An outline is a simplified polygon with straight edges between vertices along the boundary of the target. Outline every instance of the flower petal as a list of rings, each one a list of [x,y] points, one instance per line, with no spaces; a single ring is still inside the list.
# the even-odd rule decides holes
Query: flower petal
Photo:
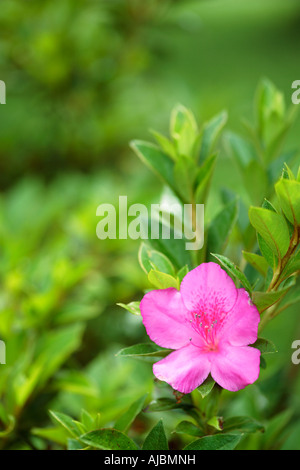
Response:
[[[203,383],[210,371],[210,363],[208,355],[201,353],[200,349],[192,345],[190,345],[171,353],[165,358],[153,365],[153,372],[158,379],[167,382],[174,389],[185,394],[189,393]]]
[[[159,290],[154,290],[146,294],[141,301],[140,307],[144,325],[148,334],[152,341],[165,348],[177,349],[188,344],[193,331],[189,325],[187,318],[187,311],[183,304],[180,292],[173,288]]]
[[[236,303],[231,311],[227,314],[225,323],[222,329],[222,340],[224,340],[235,346],[243,346],[253,344],[257,339],[258,329],[258,325],[260,321],[260,315],[257,308],[252,303],[248,293],[242,288],[238,290],[238,297]]]
[[[223,388],[234,392],[240,390],[253,383],[258,379],[260,368],[260,351],[254,348],[247,346],[237,347],[229,345],[223,345],[218,353],[216,353],[212,361],[211,374],[214,380]]]
[[[237,298],[237,290],[233,281],[221,267],[215,263],[211,262],[202,264],[188,273],[182,281],[180,290],[184,304],[188,310],[197,312],[204,309],[206,312],[219,311],[225,313],[231,310],[235,303]]]

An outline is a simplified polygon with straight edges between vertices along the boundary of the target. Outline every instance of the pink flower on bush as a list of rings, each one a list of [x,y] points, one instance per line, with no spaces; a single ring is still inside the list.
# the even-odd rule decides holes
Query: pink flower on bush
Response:
[[[243,288],[237,289],[233,281],[221,267],[215,263],[204,263],[190,272],[184,277],[179,291],[173,288],[161,290],[154,290],[146,294],[141,302],[141,313],[146,330],[151,340],[162,347],[176,350],[165,358],[154,364],[153,371],[157,378],[168,383],[176,390],[183,393],[189,393],[203,383],[209,374],[222,387],[231,391],[237,391],[256,381],[259,375],[260,353],[258,349],[248,346],[256,341],[260,316],[258,310],[251,302],[249,295]]]

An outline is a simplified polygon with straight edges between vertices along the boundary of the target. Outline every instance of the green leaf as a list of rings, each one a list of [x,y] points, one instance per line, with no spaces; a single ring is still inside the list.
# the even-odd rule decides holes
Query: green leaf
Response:
[[[236,265],[226,257],[218,254],[211,253],[221,264],[225,269],[239,281],[246,290],[250,293],[252,292],[252,288],[251,285],[246,277]]]
[[[295,286],[295,288],[291,289],[287,294],[281,301],[279,305],[280,310],[285,309],[299,302],[300,302],[300,290],[299,286]]]
[[[255,207],[251,207],[249,210],[249,217],[252,225],[265,241],[272,251],[279,257],[283,257],[289,248],[290,240],[288,227],[283,216],[267,209]]]
[[[218,435],[206,436],[195,441],[186,446],[183,450],[234,450],[240,441],[242,436],[233,434],[216,434]]]
[[[255,158],[254,154],[253,149],[249,143],[238,135],[231,132],[226,132],[225,143],[226,149],[227,147],[227,152],[229,156],[233,156],[242,172],[243,175],[250,162]]]
[[[119,351],[116,355],[117,356],[128,357],[138,357],[142,356],[151,357],[164,357],[169,354],[172,350],[162,348],[153,343],[141,343],[143,344],[138,344],[133,346],[127,347]]]
[[[181,421],[176,427],[174,431],[176,433],[183,434],[187,434],[189,435],[198,437],[203,436],[203,430],[191,422],[187,421]]]
[[[142,450],[168,450],[168,443],[164,429],[163,422],[161,419],[153,428],[147,436],[145,440],[143,445]]]
[[[53,411],[50,410],[49,412],[52,418],[56,421],[68,431],[72,437],[77,437],[81,434],[76,425],[76,424],[72,418],[62,413]]]
[[[289,221],[293,224],[300,225],[300,182],[285,179],[281,179],[275,186],[275,190],[280,203],[282,209],[285,215]]]
[[[71,451],[82,450],[84,448],[82,444],[78,441],[76,439],[72,439],[68,438],[67,442],[68,444],[67,448]]]
[[[252,160],[248,165],[244,173],[244,181],[245,187],[250,197],[251,204],[260,204],[262,200],[268,189],[269,183],[268,179],[267,174],[263,166],[256,160]],[[252,182],[255,181],[255,184]]]
[[[152,130],[151,129],[151,133],[155,138],[161,148],[163,152],[169,156],[175,161],[177,160],[177,156],[176,149],[174,145],[168,138],[156,131]]]
[[[137,445],[129,438],[121,432],[115,429],[99,429],[101,430],[92,431],[81,436],[80,435],[80,440],[89,446],[97,449],[106,450],[138,450]]]
[[[197,168],[195,162],[191,158],[184,155],[180,155],[175,165],[174,172],[174,180],[176,185],[177,191],[180,195],[182,199],[185,203],[189,203],[192,199],[193,189],[193,185],[196,174]]]
[[[155,250],[167,256],[167,257],[174,265],[178,269],[185,265],[191,266],[191,255],[189,250],[186,250],[186,240],[184,237],[176,239],[174,231],[172,227],[170,229],[170,238],[166,239],[161,238],[157,239],[152,238],[148,240],[149,245]],[[166,224],[162,224],[160,221],[159,226],[159,233],[162,233],[163,227],[167,229]],[[147,222],[148,226],[149,232],[150,233],[152,222],[150,218]]]
[[[207,379],[197,388],[197,390],[200,394],[202,398],[205,398],[212,390],[215,385],[215,382],[213,378],[212,378],[210,374]]]
[[[300,271],[300,251],[298,251],[297,254],[292,257],[287,264],[284,269],[282,274],[282,278],[286,278],[291,275],[296,273],[296,272]]]
[[[146,409],[147,412],[159,412],[171,410],[176,409],[182,409],[186,411],[187,412],[194,409],[193,405],[191,404],[186,403],[182,402],[178,402],[175,400],[167,397],[165,398],[158,399],[150,403]]]
[[[279,291],[271,292],[262,292],[256,291],[252,293],[252,300],[253,302],[256,306],[259,311],[262,312],[279,301],[280,299],[284,297],[287,292],[288,292],[289,288],[288,289],[284,289]]]
[[[223,425],[223,432],[229,433],[235,431],[242,433],[249,433],[262,432],[264,431],[264,427],[263,425],[252,418],[243,416],[236,416],[238,417],[233,417],[225,419]]]
[[[182,105],[178,105],[173,109],[171,117],[170,130],[171,135],[174,140],[178,155],[186,155],[193,158],[193,154],[196,140],[198,137],[198,128],[193,113]]]
[[[162,178],[165,183],[175,190],[174,177],[173,178],[174,166],[174,162],[164,153],[156,146],[150,143],[136,140],[130,143],[131,147],[135,152],[140,159],[153,171]]]
[[[148,279],[150,283],[159,289],[164,289],[172,287],[176,289],[179,289],[179,281],[170,275],[168,274],[151,269],[151,270],[148,275]]]
[[[140,308],[140,302],[138,301],[134,301],[127,304],[121,303],[117,303],[117,305],[125,309],[131,313],[135,315],[140,316],[141,315]]]
[[[207,424],[215,429],[219,431],[222,431],[223,429],[223,418],[218,416],[214,416],[208,420]]]
[[[133,403],[130,407],[117,421],[114,427],[116,429],[125,433],[127,432],[137,415],[142,411],[146,398],[148,394],[145,394]]]
[[[223,208],[223,210],[214,218],[209,227],[207,237],[207,247],[208,253],[219,253],[223,251],[227,243],[232,230],[236,222],[238,213],[238,205],[237,200],[233,200]]]
[[[283,432],[286,428],[292,417],[295,412],[291,409],[286,409],[271,419],[266,427],[266,431],[261,438],[262,442],[262,450],[270,449],[277,446],[275,445],[279,439],[279,443]]]
[[[271,249],[258,232],[257,236],[258,244],[261,252],[268,265],[274,270],[278,264],[278,259]]]
[[[189,271],[189,269],[187,265],[183,266],[177,273],[177,277],[179,280],[180,285],[183,279],[187,274]]]
[[[265,258],[261,256],[256,254],[243,251],[243,255],[246,261],[265,277],[266,277],[268,269],[268,263]]]
[[[212,153],[217,140],[228,119],[228,115],[226,111],[222,111],[221,113],[216,116],[204,125],[202,143],[200,153],[200,162],[204,162],[208,156]]]
[[[209,188],[212,178],[215,167],[216,162],[217,154],[213,154],[204,161],[203,165],[199,169],[197,173],[195,183],[196,189],[196,193],[195,197],[196,203],[203,203],[206,201]]]
[[[174,267],[172,263],[167,256],[160,252],[152,249],[143,242],[140,247],[139,254],[139,261],[142,268],[147,275],[152,269],[174,276],[175,275],[175,271]]]
[[[262,355],[269,354],[277,353],[278,352],[276,347],[272,341],[264,339],[259,337],[255,343],[251,345],[253,347],[259,350],[260,350]]]

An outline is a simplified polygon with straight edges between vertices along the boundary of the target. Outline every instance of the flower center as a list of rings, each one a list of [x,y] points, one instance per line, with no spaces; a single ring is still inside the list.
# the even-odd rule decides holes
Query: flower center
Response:
[[[190,314],[189,321],[192,328],[198,336],[199,335],[204,340],[205,346],[204,348],[206,352],[216,351],[218,348],[218,336],[217,334],[220,329],[222,325],[223,321],[222,315],[216,315],[215,311],[210,312],[208,311],[201,311],[197,313],[193,312]],[[194,340],[196,344],[196,337],[190,339],[191,343]]]

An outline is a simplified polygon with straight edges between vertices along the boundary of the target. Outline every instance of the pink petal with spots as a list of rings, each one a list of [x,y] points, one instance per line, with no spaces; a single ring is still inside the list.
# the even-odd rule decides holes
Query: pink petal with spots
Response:
[[[215,312],[221,312],[226,313],[232,309],[237,299],[237,290],[235,284],[227,274],[218,264],[212,262],[210,263],[204,263],[191,271],[185,276],[181,284],[180,292],[181,292],[183,301],[187,309],[192,312],[197,312],[201,311],[212,314]]]
[[[189,393],[203,383],[208,376],[210,371],[210,363],[208,355],[202,354],[199,348],[190,345],[171,353],[170,355],[153,365],[153,372],[158,379],[167,382],[174,389],[185,394]]]
[[[154,290],[146,294],[141,301],[140,307],[144,325],[151,340],[160,346],[166,348],[177,349],[189,344],[192,331],[187,320],[187,312],[185,306],[183,305],[180,292],[173,288],[161,290]]]
[[[221,332],[222,340],[230,342],[230,344],[237,346],[243,346],[252,344],[256,341],[258,332],[258,325],[260,321],[260,315],[255,305],[253,305],[248,293],[243,289],[238,289],[238,298],[232,310],[226,315],[226,322]]]
[[[222,387],[230,391],[235,392],[244,388],[248,385],[253,383],[258,379],[260,368],[260,351],[254,348],[248,346],[236,347],[229,345],[223,345],[218,353],[216,353],[212,361],[211,374],[214,380]]]

